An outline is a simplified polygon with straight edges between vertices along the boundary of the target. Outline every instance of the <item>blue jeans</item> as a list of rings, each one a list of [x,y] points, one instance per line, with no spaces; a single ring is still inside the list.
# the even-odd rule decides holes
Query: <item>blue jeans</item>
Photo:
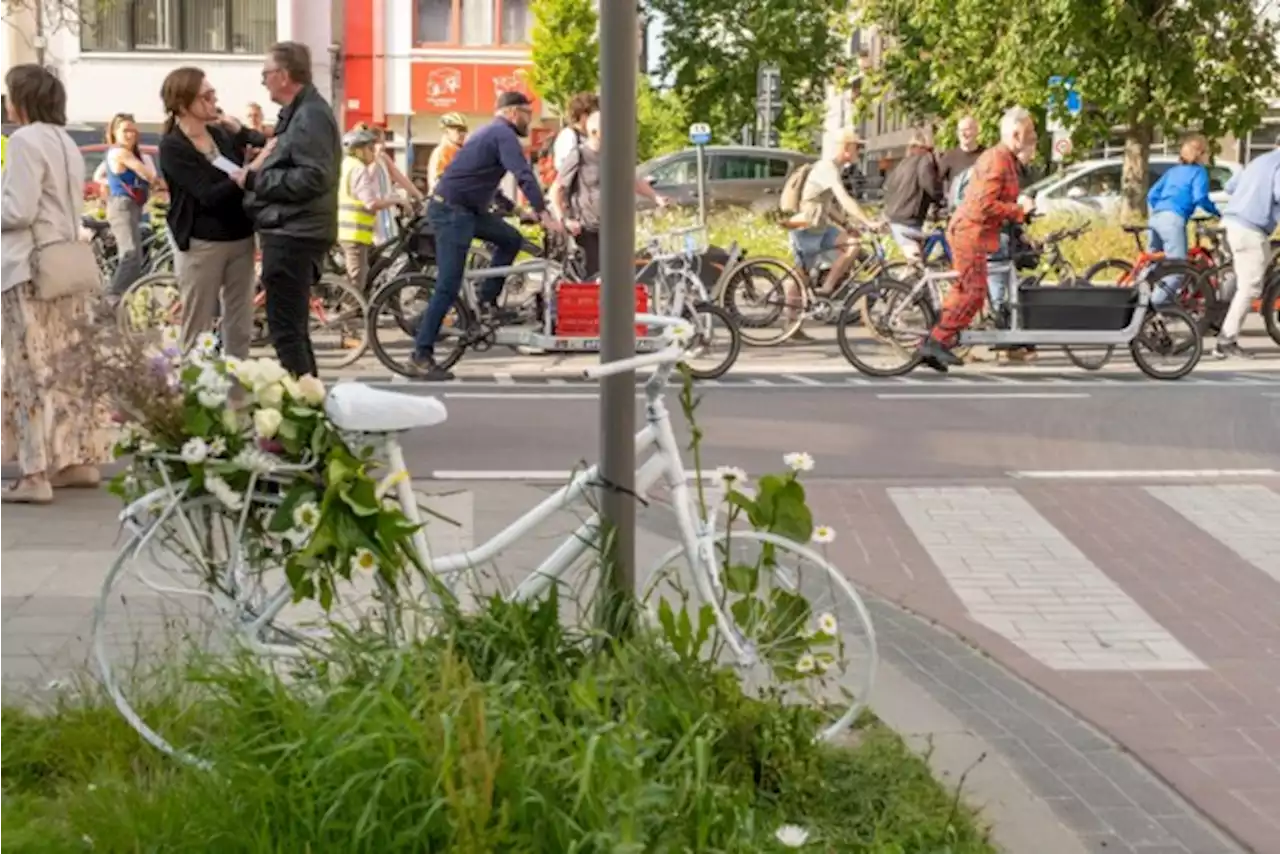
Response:
[[[510,267],[520,250],[523,242],[519,231],[499,217],[432,199],[428,205],[427,218],[434,232],[436,255],[436,282],[432,296],[415,336],[415,352],[420,355],[432,354],[441,325],[460,292],[468,253],[473,239],[479,239],[493,245],[492,267]],[[481,283],[478,296],[481,304],[496,304],[506,278],[498,275]]]
[[[999,308],[1008,302],[1008,287],[1010,275],[1009,271],[1005,270],[994,271],[989,266],[988,279],[988,295],[990,308],[993,315],[997,314]],[[1007,266],[1011,261],[1009,236],[1003,230],[1000,234],[1000,245],[996,252],[988,256],[991,266]]]
[[[1172,211],[1159,211],[1149,216],[1149,250],[1153,252],[1162,251],[1168,259],[1186,259],[1188,251],[1188,245],[1185,218]],[[1179,292],[1182,282],[1182,276],[1169,276],[1162,280],[1154,291],[1152,297],[1152,304],[1159,305],[1166,303]]]

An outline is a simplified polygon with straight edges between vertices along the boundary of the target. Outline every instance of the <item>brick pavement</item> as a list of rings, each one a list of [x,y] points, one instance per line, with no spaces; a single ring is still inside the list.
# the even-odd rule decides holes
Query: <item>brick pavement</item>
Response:
[[[1277,493],[1275,483],[1230,485],[1056,484],[1025,482],[1010,488],[905,490],[865,484],[817,485],[810,490],[813,504],[830,514],[820,519],[845,533],[833,547],[832,557],[865,587],[945,626],[1118,741],[1253,852],[1280,853],[1280,558],[1275,547]],[[1079,821],[1122,829],[1108,820],[1109,810],[1139,806],[1124,788],[1074,781],[1092,764],[1079,759],[1085,751],[1026,723],[1024,732],[1008,730],[1015,751],[1028,750],[1089,807]],[[1068,566],[1083,580],[1100,570],[1110,580],[1104,613],[1088,605],[1080,619],[1060,624],[1062,642],[1077,655],[1049,651],[1027,632],[1041,629],[1066,603],[1088,597],[1088,585],[1072,593],[1053,575]],[[976,706],[996,724],[1010,712],[1008,695],[991,691]],[[983,598],[995,599],[1008,594],[1031,620],[1020,624],[1017,613],[992,612]],[[1111,618],[1125,625],[1153,655],[1145,657],[1114,633]],[[921,511],[930,494],[956,503],[933,512]],[[1219,850],[1214,848],[1142,846],[1127,842],[1135,851]],[[1179,838],[1166,826],[1160,838]],[[1158,630],[1172,640],[1150,640]]]

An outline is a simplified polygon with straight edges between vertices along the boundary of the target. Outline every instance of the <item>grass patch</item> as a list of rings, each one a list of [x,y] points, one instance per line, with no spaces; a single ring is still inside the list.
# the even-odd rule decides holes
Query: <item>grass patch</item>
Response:
[[[660,640],[645,636],[618,646],[561,624],[556,597],[528,606],[492,601],[476,616],[453,615],[447,634],[395,651],[357,635],[341,640],[329,664],[285,680],[249,659],[194,664],[206,690],[194,704],[160,692],[142,702],[144,718],[158,708],[182,716],[180,745],[215,762],[214,773],[185,767],[141,742],[99,689],[82,690],[42,709],[7,707],[3,710],[4,851],[218,852],[575,852],[778,851],[777,827],[793,823],[810,831],[804,850],[901,854],[992,854],[972,814],[932,778],[925,762],[868,715],[859,725],[855,748],[814,745],[815,721],[804,709],[744,696],[731,671],[678,658]]]

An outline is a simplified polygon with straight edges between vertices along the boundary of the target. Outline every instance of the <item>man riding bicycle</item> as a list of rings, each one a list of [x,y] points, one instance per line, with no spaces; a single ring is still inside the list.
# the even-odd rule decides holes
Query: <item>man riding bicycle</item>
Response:
[[[889,174],[884,189],[886,213],[894,240],[908,261],[920,261],[926,236],[922,229],[932,207],[944,205],[942,183],[933,149],[924,131],[916,130],[911,135],[907,155]]]
[[[497,100],[495,119],[469,137],[437,183],[428,204],[427,217],[435,235],[437,275],[434,291],[416,334],[411,364],[421,378],[431,381],[452,380],[452,373],[438,366],[434,358],[434,345],[444,319],[460,292],[467,257],[472,240],[477,238],[493,245],[493,267],[511,266],[523,243],[518,230],[490,211],[504,175],[511,173],[545,229],[556,231],[560,228],[548,212],[535,175],[519,140],[528,134],[532,113],[530,99],[518,92],[504,92]],[[479,289],[479,310],[492,322],[503,322],[497,304],[505,280],[499,276],[484,280]]]

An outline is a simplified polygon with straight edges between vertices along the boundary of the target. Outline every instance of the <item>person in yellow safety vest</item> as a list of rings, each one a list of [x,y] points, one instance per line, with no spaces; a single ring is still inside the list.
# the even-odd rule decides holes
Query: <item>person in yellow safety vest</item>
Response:
[[[370,166],[375,160],[375,135],[365,128],[348,132],[343,138],[345,155],[341,166],[338,205],[338,241],[344,252],[347,275],[353,287],[361,291],[365,290],[371,249],[374,242],[376,212],[392,207],[411,204],[397,195],[379,197],[377,175]]]
[[[6,134],[0,134],[0,169],[4,169],[4,165],[7,161],[7,145],[8,139]]]

